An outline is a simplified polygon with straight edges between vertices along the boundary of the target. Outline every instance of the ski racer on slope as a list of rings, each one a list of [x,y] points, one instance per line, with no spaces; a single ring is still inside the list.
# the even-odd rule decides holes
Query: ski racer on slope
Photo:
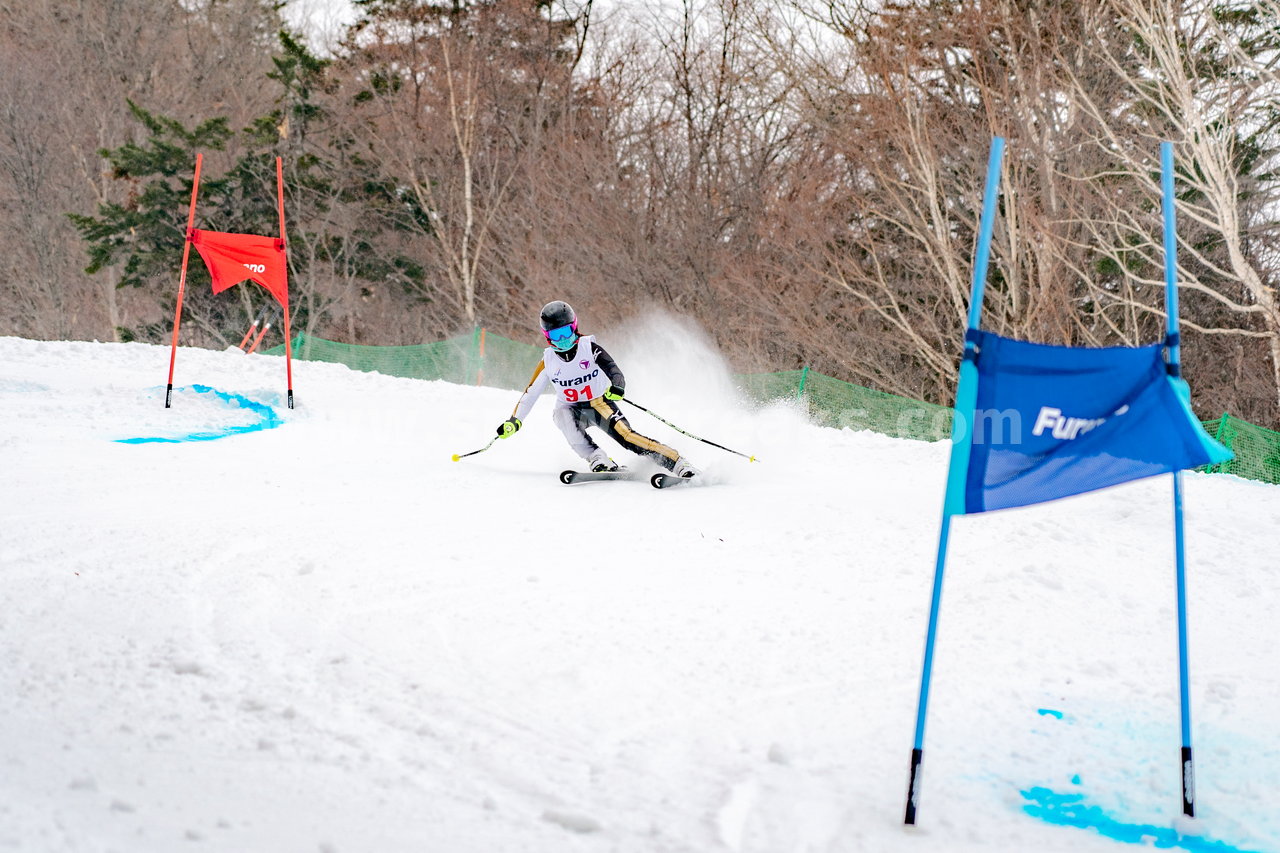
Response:
[[[517,432],[542,393],[550,386],[554,386],[555,400],[552,417],[576,453],[587,461],[592,472],[618,471],[618,467],[587,433],[587,427],[599,427],[626,449],[649,458],[679,477],[691,477],[699,473],[677,450],[633,431],[617,404],[624,397],[625,379],[613,358],[597,343],[593,335],[579,336],[576,314],[564,301],[553,301],[544,306],[540,315],[541,326],[548,346],[513,414],[497,428],[497,435],[506,439]]]

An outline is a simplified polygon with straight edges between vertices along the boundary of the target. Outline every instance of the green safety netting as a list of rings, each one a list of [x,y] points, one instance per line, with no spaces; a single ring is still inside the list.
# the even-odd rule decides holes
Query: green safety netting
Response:
[[[400,377],[429,380],[442,380],[463,384],[475,384],[512,389],[522,389],[526,387],[544,348],[477,331],[473,334],[420,345],[394,346],[378,346],[345,344],[307,335],[298,335],[293,342],[293,356],[298,359],[345,364],[352,369]],[[283,344],[266,350],[265,354],[282,355],[285,348]]]
[[[950,438],[953,409],[863,387],[805,369],[774,373],[741,375],[737,377],[739,385],[750,398],[761,401],[790,397],[795,397],[803,402],[812,421],[823,426],[873,431],[895,437],[931,441]]]
[[[476,330],[473,334],[425,344],[406,346],[375,346],[343,344],[303,334],[293,342],[293,355],[300,359],[344,364],[353,369],[393,376],[489,386],[516,390],[525,388],[544,348]],[[737,375],[738,385],[749,398],[762,402],[791,398],[806,409],[813,422],[823,426],[873,431],[894,437],[933,441],[950,438],[953,409],[859,386],[805,369],[792,371]],[[1226,414],[1204,423],[1207,430],[1237,455],[1234,460],[1207,469],[1280,485],[1280,433]],[[283,355],[284,345],[267,350],[266,354]]]
[[[1280,482],[1280,432],[1261,427],[1224,412],[1220,418],[1203,422],[1207,431],[1235,453],[1235,459],[1207,469],[1215,472],[1228,473],[1247,478],[1275,484]]]

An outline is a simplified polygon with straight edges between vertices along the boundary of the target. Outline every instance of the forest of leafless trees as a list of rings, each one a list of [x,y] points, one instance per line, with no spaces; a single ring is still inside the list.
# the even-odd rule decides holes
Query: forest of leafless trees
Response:
[[[949,405],[963,333],[987,152],[994,135],[1008,140],[984,321],[990,330],[1038,341],[1088,346],[1157,342],[1164,326],[1158,147],[1166,139],[1176,146],[1183,360],[1200,416],[1230,413],[1280,429],[1280,0],[671,0],[662,4],[591,0],[355,0],[356,21],[342,32],[290,31],[272,0],[0,0],[0,333],[31,338],[168,341],[195,154],[205,154],[197,227],[274,233],[274,157],[284,158],[295,330],[350,343],[394,345],[438,340],[476,327],[534,343],[539,305],[566,298],[599,330],[657,308],[688,317],[705,328],[737,371],[812,370],[898,394]],[[236,344],[264,296],[245,286],[213,298],[192,268],[182,343],[220,348]]]

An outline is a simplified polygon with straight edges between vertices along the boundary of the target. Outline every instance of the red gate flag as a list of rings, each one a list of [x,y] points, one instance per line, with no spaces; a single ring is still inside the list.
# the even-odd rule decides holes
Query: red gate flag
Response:
[[[210,272],[215,295],[249,278],[265,287],[282,306],[284,329],[288,408],[294,409],[290,328],[288,297],[282,158],[276,156],[277,200],[280,228],[279,238],[248,234],[207,231],[194,228],[195,212],[203,156],[197,153],[183,251],[171,345],[169,372],[164,408],[171,406],[174,372],[190,248],[195,245]],[[249,352],[261,341],[261,333]]]
[[[288,303],[287,270],[284,241],[279,238],[247,234],[210,231],[191,228],[188,237],[203,259],[211,274],[214,294],[219,293],[247,279],[261,284],[285,307]]]

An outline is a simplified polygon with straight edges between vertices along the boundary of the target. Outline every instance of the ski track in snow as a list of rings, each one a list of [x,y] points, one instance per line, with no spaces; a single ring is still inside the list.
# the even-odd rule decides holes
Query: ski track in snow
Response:
[[[787,406],[752,407],[733,396],[728,376],[710,351],[621,333],[615,352],[639,401],[697,434],[758,456],[757,465],[698,443],[631,409],[632,427],[686,451],[705,472],[706,487],[660,492],[639,481],[563,487],[555,474],[578,465],[540,402],[520,434],[456,464],[449,457],[484,445],[518,393],[357,373],[337,364],[294,362],[297,409],[286,409],[282,358],[180,349],[173,408],[163,409],[167,347],[0,339],[0,568],[0,849],[40,851],[696,851],[1106,851],[1143,843],[1192,850],[1280,851],[1280,675],[1273,628],[1280,605],[1280,488],[1222,476],[1186,474],[1190,663],[1199,814],[1191,836],[1177,819],[1179,729],[1170,478],[1165,477],[1030,508],[954,520],[926,737],[918,829],[900,826],[948,446],[812,427]]]

